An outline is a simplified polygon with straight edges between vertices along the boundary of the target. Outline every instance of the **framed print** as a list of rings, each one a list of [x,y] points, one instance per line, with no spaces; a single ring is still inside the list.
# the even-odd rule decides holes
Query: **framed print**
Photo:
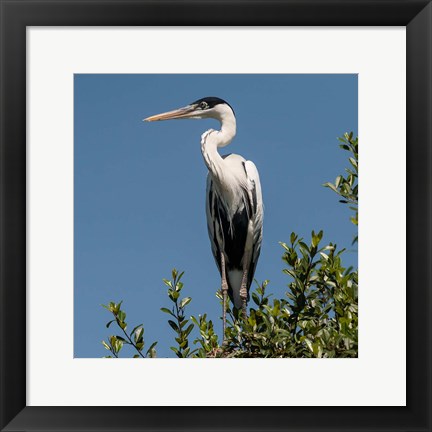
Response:
[[[267,430],[430,430],[430,359],[431,7],[428,1],[326,2],[206,2],[2,1],[1,90],[1,251],[1,430]],[[271,265],[283,256],[281,277]],[[207,119],[219,121],[218,131],[208,130]],[[194,117],[198,122],[153,122]],[[326,202],[334,193],[338,209]]]

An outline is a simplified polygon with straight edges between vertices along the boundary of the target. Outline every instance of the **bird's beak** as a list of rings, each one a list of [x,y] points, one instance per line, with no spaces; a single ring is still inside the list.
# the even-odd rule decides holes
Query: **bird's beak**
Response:
[[[144,121],[152,122],[153,121],[159,121],[173,119],[179,119],[192,117],[196,109],[196,105],[190,105],[171,111],[155,115],[149,117],[144,119]]]

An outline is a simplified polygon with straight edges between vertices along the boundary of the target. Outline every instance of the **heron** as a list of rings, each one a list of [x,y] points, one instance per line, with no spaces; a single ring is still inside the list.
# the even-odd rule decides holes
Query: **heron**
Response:
[[[253,279],[261,249],[263,226],[263,204],[261,187],[258,170],[253,162],[235,154],[220,155],[218,149],[230,145],[236,134],[236,118],[233,108],[225,101],[217,97],[203,97],[181,108],[148,117],[144,120],[149,122],[176,119],[216,119],[220,124],[220,130],[209,129],[201,135],[201,152],[208,170],[206,194],[206,211],[208,232],[212,250],[221,278],[223,329],[223,338],[225,342],[227,299],[227,294],[235,308],[246,318],[250,287]]]

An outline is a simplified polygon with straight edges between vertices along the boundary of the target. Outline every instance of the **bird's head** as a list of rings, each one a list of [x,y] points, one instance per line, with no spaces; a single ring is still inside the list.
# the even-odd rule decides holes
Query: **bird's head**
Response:
[[[234,111],[228,103],[222,99],[215,97],[206,97],[197,100],[184,107],[174,110],[151,116],[143,120],[148,122],[175,119],[196,119],[213,118],[222,122],[228,116],[234,117]]]

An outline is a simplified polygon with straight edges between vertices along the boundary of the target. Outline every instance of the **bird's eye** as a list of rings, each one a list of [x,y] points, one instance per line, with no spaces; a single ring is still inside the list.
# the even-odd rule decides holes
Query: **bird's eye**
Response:
[[[203,110],[208,108],[208,104],[207,103],[203,101],[203,102],[200,103],[200,108],[203,109]]]

